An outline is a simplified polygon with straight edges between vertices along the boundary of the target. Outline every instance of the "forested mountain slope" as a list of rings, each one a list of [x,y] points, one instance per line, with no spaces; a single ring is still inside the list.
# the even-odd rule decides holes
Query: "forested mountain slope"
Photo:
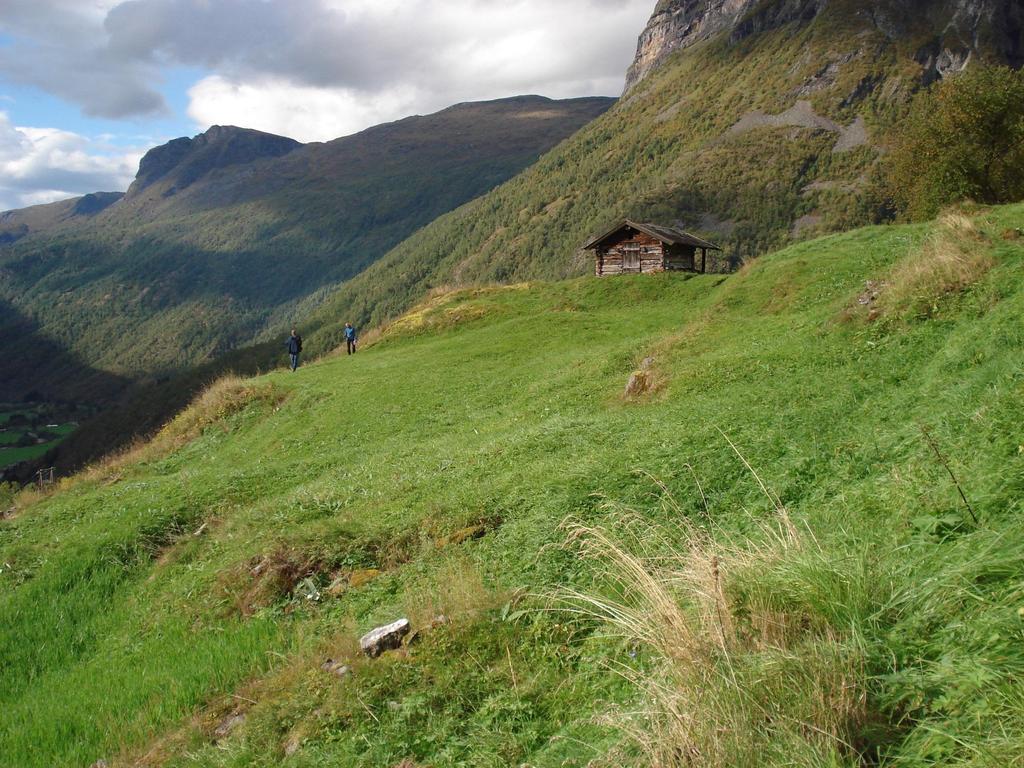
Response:
[[[0,579],[0,766],[173,767],[313,766],[624,766],[974,768],[1015,765],[1024,751],[1021,504],[1024,476],[1020,423],[1024,345],[1024,206],[958,212],[928,225],[868,228],[791,246],[729,276],[665,274],[467,289],[426,301],[360,354],[215,386],[147,445],[64,483],[45,498],[29,492],[1,507]],[[374,660],[361,656],[356,641],[366,630],[406,615],[414,629],[401,648]]]
[[[238,128],[216,127],[192,139],[178,139],[147,153],[127,196],[101,195],[5,214],[0,219],[0,355],[20,362],[0,377],[0,400],[19,400],[30,388],[49,398],[95,396],[96,386],[79,389],[80,378],[60,375],[26,338],[35,334],[95,375],[84,376],[92,383],[162,374],[208,361],[270,329],[285,333],[303,304],[356,274],[424,224],[501,183],[608,108],[613,100],[600,98],[553,101],[539,97],[522,97],[459,105],[430,116],[410,118],[326,143],[303,145],[286,138]]]

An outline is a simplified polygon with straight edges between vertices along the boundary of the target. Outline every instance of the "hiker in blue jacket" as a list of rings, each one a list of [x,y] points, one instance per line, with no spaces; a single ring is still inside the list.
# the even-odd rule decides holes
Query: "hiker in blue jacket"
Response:
[[[355,329],[350,322],[345,324],[344,332],[347,348],[347,355],[353,355],[356,351],[357,334]]]
[[[290,357],[290,366],[292,371],[295,372],[299,364],[299,356],[302,350],[302,340],[295,329],[292,328],[291,335],[286,342],[286,346]]]

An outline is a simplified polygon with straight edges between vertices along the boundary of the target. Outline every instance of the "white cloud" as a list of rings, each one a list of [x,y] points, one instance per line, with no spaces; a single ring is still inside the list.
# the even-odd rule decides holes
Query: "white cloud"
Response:
[[[161,76],[153,61],[126,58],[111,49],[103,26],[106,18],[120,3],[115,0],[1,0],[0,5],[0,31],[9,38],[6,45],[0,46],[0,77],[17,83],[34,86],[58,97],[79,105],[87,115],[115,118],[166,113],[167,109],[163,96],[154,87]]]
[[[232,124],[290,136],[305,141],[331,139],[407,115],[430,113],[459,102],[535,94],[556,98],[618,94],[644,24],[656,0],[0,0],[0,80],[33,86],[79,106],[85,114],[120,119],[166,115],[169,108],[162,92],[164,74],[174,67],[206,73],[189,89],[187,113],[201,131],[213,124]],[[124,150],[62,130],[14,128],[5,116],[0,121],[0,208],[102,189],[124,189],[133,177],[140,152]]]
[[[213,124],[236,124],[307,140],[326,140],[415,113],[428,113],[461,102],[533,93],[558,98],[587,95],[617,95],[634,52],[636,37],[653,6],[651,0],[563,0],[558,3],[535,0],[459,0],[368,3],[340,1],[320,6],[322,24],[315,30],[307,28],[308,18],[281,43],[283,52],[291,46],[303,48],[283,56],[242,48],[229,55],[230,44],[219,50],[218,73],[202,80],[189,91],[189,115],[202,129]],[[265,26],[252,21],[249,37],[265,35]],[[147,0],[166,4],[192,0]]]
[[[353,133],[367,126],[389,121],[414,112],[418,100],[415,90],[402,88],[380,94],[366,94],[343,89],[328,89],[297,85],[284,80],[269,78],[249,83],[238,83],[217,75],[202,80],[189,90],[189,115],[199,126],[222,125],[236,125],[288,136],[304,142],[328,140]]]
[[[207,71],[209,78],[194,89],[193,116],[218,115],[216,121],[278,130],[295,122],[287,113],[301,100],[288,87],[331,112],[314,120],[365,127],[380,116],[399,117],[398,108],[429,112],[460,101],[534,93],[554,97],[614,94],[621,88],[637,37],[654,6],[653,0],[159,0],[3,0],[0,27],[15,42],[0,48],[0,77],[36,86],[79,105],[89,114],[117,118],[158,114],[168,108],[158,87],[165,68],[179,65]],[[251,125],[247,118],[256,93],[272,103],[257,110],[265,125]],[[240,108],[235,114],[209,99],[226,95]]]
[[[74,133],[53,128],[18,127],[13,125],[6,113],[0,111],[0,211],[48,202],[94,191],[118,191],[126,189],[136,171],[142,152],[136,149],[110,148]]]

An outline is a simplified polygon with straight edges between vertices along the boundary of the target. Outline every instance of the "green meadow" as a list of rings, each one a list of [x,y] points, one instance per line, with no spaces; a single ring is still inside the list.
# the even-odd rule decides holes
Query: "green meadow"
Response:
[[[334,354],[302,368],[217,384],[150,442],[71,479],[47,496],[24,491],[0,528],[0,760],[4,766],[269,766],[507,766],[512,765],[1009,766],[1024,755],[1024,537],[1020,536],[1024,459],[1024,241],[1016,236],[1024,206],[954,213],[931,225],[864,229],[796,245],[758,260],[732,275],[661,275],[524,284],[440,294],[387,328],[354,357]],[[357,652],[361,633],[404,615],[416,633],[404,648],[372,661]],[[641,393],[623,396],[628,379],[643,366]],[[329,658],[352,668],[345,677],[321,668]]]

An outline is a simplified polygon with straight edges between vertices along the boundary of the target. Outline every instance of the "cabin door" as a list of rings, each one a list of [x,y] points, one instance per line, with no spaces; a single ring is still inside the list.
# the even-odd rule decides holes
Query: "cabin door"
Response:
[[[639,273],[641,270],[641,251],[639,245],[627,245],[623,247],[623,272],[634,272]]]

